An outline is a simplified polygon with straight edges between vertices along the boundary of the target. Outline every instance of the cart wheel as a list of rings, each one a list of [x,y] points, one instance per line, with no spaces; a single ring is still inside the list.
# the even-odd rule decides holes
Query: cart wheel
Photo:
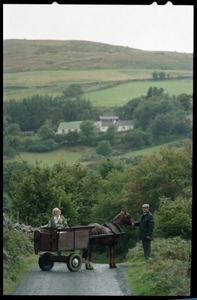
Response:
[[[82,265],[82,259],[80,255],[78,254],[73,253],[68,256],[67,265],[68,269],[72,272],[77,272],[79,269],[80,271],[80,269]]]
[[[52,255],[49,253],[45,253],[43,254],[39,257],[38,264],[40,265],[38,266],[42,269],[40,270],[47,271],[51,270],[54,264],[54,261],[52,259]]]

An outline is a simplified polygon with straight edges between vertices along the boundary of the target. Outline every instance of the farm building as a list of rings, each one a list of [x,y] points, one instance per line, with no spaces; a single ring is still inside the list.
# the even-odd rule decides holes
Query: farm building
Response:
[[[133,129],[133,127],[132,122],[127,120],[128,121],[121,121],[118,116],[100,116],[99,119],[100,119],[99,126],[99,130],[103,132],[106,132],[109,127],[113,125],[115,126],[118,132],[127,131]]]
[[[133,129],[133,126],[132,121],[126,120],[128,121],[123,121],[119,120],[119,117],[115,116],[101,116],[99,117],[100,121],[98,121],[94,122],[95,127],[99,130],[103,132],[106,132],[109,127],[113,125],[115,126],[118,132],[128,131],[129,130]],[[76,121],[74,122],[61,122],[58,127],[56,134],[66,134],[69,132],[80,132],[80,124],[84,121]]]
[[[59,125],[56,133],[59,134],[67,134],[69,132],[80,132],[80,124],[84,121],[75,121],[71,122],[61,122]]]

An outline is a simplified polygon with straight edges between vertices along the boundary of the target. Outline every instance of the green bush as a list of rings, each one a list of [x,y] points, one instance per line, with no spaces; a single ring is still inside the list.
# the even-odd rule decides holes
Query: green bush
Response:
[[[19,231],[14,228],[6,226],[4,226],[3,231],[3,290],[5,291],[9,288],[12,283],[16,281],[18,274],[18,272],[22,267],[24,263],[24,258],[26,258],[30,256],[34,252],[32,234],[26,233]]]
[[[144,258],[142,245],[139,241],[135,248],[129,249],[126,259],[131,266],[129,273],[132,278],[131,286],[135,289],[135,284],[134,280],[136,276],[135,272],[138,271],[139,275],[136,291],[138,291],[138,295],[167,296],[190,296],[190,288],[191,280],[190,276],[191,260],[191,241],[187,240],[184,240],[179,237],[173,237],[175,238],[164,239],[154,239],[152,243],[152,254],[153,260],[147,262],[142,265],[140,259]],[[144,280],[148,281],[148,286],[145,292],[142,287],[143,286],[139,286],[139,280],[141,280],[143,285]]]

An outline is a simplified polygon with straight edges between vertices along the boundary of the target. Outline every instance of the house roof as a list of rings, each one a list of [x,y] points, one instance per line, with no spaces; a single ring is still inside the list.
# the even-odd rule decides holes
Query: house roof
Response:
[[[114,121],[106,121],[102,122],[102,127],[108,127],[112,125],[117,126],[115,127],[122,126],[130,126],[134,125],[132,123],[132,121],[126,120],[122,121],[118,121],[115,123],[112,122]]]
[[[70,122],[61,122],[58,127],[58,129],[77,129],[81,126],[79,125],[84,121],[74,121]]]
[[[117,116],[99,116],[100,120],[119,120],[119,117]]]

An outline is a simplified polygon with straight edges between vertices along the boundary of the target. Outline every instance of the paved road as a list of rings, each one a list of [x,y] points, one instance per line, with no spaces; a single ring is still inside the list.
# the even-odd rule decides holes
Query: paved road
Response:
[[[53,267],[50,271],[42,271],[38,265],[31,267],[19,284],[16,288],[10,295],[67,295],[65,296],[74,295],[107,295],[115,295],[117,296],[132,295],[131,291],[127,283],[125,270],[126,266],[123,264],[117,264],[117,269],[110,269],[108,264],[94,264],[94,270],[90,271],[85,269],[84,263],[81,268],[78,272],[70,272],[65,264],[56,262]]]

